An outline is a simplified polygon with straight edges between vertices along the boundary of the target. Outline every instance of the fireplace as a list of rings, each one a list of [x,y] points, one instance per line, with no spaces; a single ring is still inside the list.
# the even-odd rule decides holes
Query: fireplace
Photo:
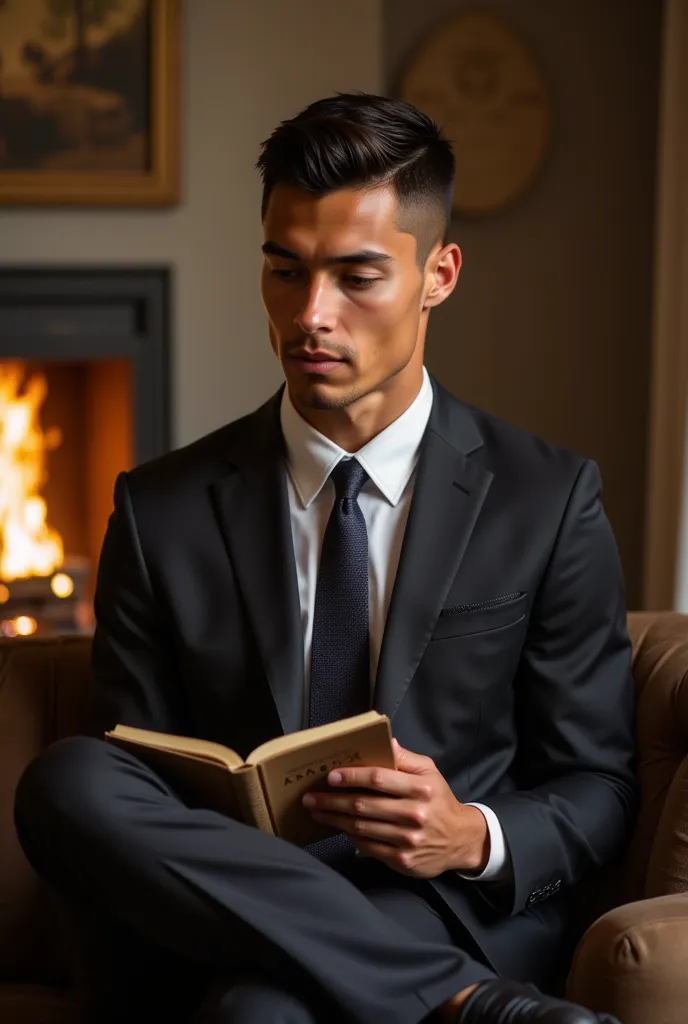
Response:
[[[0,269],[0,636],[12,637],[93,631],[92,601],[98,555],[112,505],[113,486],[117,473],[169,450],[169,270],[162,268],[120,269]]]

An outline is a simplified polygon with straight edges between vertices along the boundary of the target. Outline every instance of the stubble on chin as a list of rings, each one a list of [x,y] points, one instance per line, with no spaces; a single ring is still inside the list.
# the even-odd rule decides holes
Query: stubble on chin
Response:
[[[317,410],[330,410],[334,411],[346,408],[364,396],[364,392],[353,390],[343,394],[333,395],[328,395],[321,392],[308,390],[299,396],[299,402],[306,408]]]

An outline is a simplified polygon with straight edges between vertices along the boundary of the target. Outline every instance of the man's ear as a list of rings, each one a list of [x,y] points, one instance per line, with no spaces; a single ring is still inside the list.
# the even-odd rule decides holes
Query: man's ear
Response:
[[[449,243],[430,257],[425,275],[425,295],[422,306],[423,310],[439,305],[448,298],[455,288],[458,278],[462,263],[462,255],[459,246],[455,243]]]

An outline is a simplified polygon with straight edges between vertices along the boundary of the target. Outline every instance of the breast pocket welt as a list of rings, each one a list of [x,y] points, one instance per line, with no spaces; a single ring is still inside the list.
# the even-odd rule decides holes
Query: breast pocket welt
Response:
[[[521,622],[525,617],[527,598],[527,592],[518,592],[480,602],[448,607],[442,610],[430,638],[431,642],[445,639],[461,637],[503,629]]]

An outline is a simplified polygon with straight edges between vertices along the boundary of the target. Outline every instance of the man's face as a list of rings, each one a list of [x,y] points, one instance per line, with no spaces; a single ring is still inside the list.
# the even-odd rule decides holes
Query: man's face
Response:
[[[319,199],[293,187],[279,186],[272,193],[264,221],[262,296],[268,319],[271,344],[282,364],[293,403],[303,409],[341,409],[374,392],[391,392],[412,374],[420,381],[424,340],[423,299],[424,277],[416,263],[416,237],[396,229],[397,199],[389,188],[367,191],[341,190]]]

